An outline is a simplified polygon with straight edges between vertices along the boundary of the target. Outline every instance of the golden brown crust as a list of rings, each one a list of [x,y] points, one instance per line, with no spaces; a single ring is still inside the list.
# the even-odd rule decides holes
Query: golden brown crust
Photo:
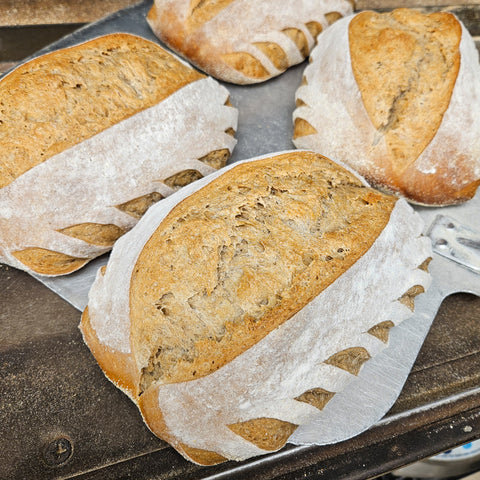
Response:
[[[235,0],[191,0],[189,11],[186,23],[189,31],[194,30],[213,18],[213,17]]]
[[[166,425],[161,411],[158,407],[158,388],[151,388],[140,396],[134,400],[137,404],[147,424],[153,433],[170,443],[175,442],[175,440],[169,433],[169,431]]]
[[[86,343],[108,379],[127,394],[136,402],[139,393],[138,388],[138,371],[133,358],[130,354],[124,354],[109,348],[99,341],[97,335],[90,322],[88,307],[86,307],[81,318],[80,329],[83,335],[85,343]]]
[[[324,362],[347,371],[353,375],[358,375],[363,364],[371,358],[367,350],[363,347],[352,347],[345,350],[338,352]]]
[[[478,92],[480,85],[478,53],[470,33],[453,14],[445,12],[426,14],[406,8],[384,13],[365,11],[338,23],[319,37],[320,43],[311,56],[313,63],[304,70],[309,83],[297,91],[297,108],[294,113],[294,143],[299,148],[312,149],[348,164],[376,188],[404,197],[413,203],[435,206],[461,203],[473,197],[480,183],[479,175],[480,127],[476,120],[480,102]],[[316,90],[329,93],[316,96]],[[345,72],[342,77],[331,72]]]
[[[288,59],[284,51],[278,44],[271,42],[257,42],[252,43],[269,58],[277,69],[281,70],[285,70],[288,66]]]
[[[218,169],[223,168],[226,164],[230,155],[230,151],[227,149],[219,149],[212,152],[198,159],[213,168]],[[225,133],[229,134],[234,135],[233,128]]]
[[[248,52],[234,52],[221,55],[221,60],[230,67],[253,79],[261,81],[269,78],[269,74],[267,70],[260,61]]]
[[[206,466],[219,464],[228,460],[228,459],[217,453],[212,451],[190,447],[185,444],[179,443],[177,449],[188,459],[198,464]]]
[[[302,308],[346,270],[367,250],[386,224],[396,200],[363,186],[358,179],[320,155],[307,152],[295,152],[237,166],[184,200],[170,212],[147,242],[139,256],[132,276],[130,294],[130,313],[132,325],[132,344],[135,352],[149,351],[150,361],[144,368],[141,390],[147,389],[151,382],[160,379],[163,384],[190,380],[209,374],[232,360]]]
[[[74,225],[58,230],[62,234],[77,238],[91,244],[111,247],[118,238],[125,233],[125,230],[113,224],[82,223],[80,224]]]
[[[462,34],[461,26],[453,15],[439,11],[428,16],[411,9],[399,9],[383,14],[368,11],[357,14],[349,24],[349,40],[352,69],[361,93],[364,106],[374,126],[385,140],[392,170],[387,173],[393,184],[400,182],[402,174],[418,157],[435,136],[449,104],[460,66],[460,56],[459,47]]]
[[[158,38],[201,70],[218,79],[233,83],[244,84],[261,82],[276,76],[308,56],[316,38],[324,26],[332,23],[344,15],[353,12],[347,2],[340,0],[335,4],[330,3],[326,5],[320,2],[315,6],[306,2],[289,2],[279,11],[276,5],[259,2],[242,3],[231,0],[181,0],[174,2],[167,0],[157,0],[147,15],[147,21]],[[279,33],[285,36],[285,40],[278,38]],[[292,51],[292,44],[296,46],[296,51]]]
[[[298,426],[291,423],[273,418],[259,418],[228,425],[233,432],[262,449],[268,451],[274,451],[284,446],[289,437],[294,433]]]
[[[307,57],[309,53],[309,48],[307,39],[304,33],[300,29],[296,28],[287,28],[281,31],[295,43],[295,44],[303,57]]]
[[[430,206],[436,206],[453,205],[462,203],[473,198],[480,184],[480,179],[473,179],[471,173],[468,173],[468,168],[472,161],[471,157],[455,151],[453,153],[457,154],[459,169],[454,172],[448,165],[446,161],[442,166],[436,165],[436,175],[431,175],[419,174],[418,170],[414,164],[410,165],[403,173],[400,186],[398,190],[407,198],[411,199],[415,203]],[[450,180],[452,175],[464,176],[470,180],[463,188],[459,189]],[[436,154],[440,158],[445,157],[445,150],[440,145]],[[463,169],[461,165],[465,165],[467,168]]]
[[[166,185],[175,190],[177,190],[189,184],[190,183],[203,177],[203,176],[198,170],[192,169],[186,169],[175,174],[163,180]]]
[[[91,298],[100,337],[111,346],[132,352],[124,357],[131,385],[122,385],[139,407],[149,428],[191,461],[209,466],[229,459],[239,459],[279,449],[315,409],[322,410],[342,386],[336,378],[357,375],[365,361],[377,354],[380,342],[370,337],[367,343],[349,334],[349,329],[387,341],[391,314],[382,314],[383,302],[397,301],[402,292],[395,288],[386,300],[375,295],[373,308],[378,314],[356,327],[357,318],[343,322],[343,313],[329,319],[330,301],[343,303],[341,293],[354,284],[362,286],[350,295],[359,306],[367,299],[372,275],[365,272],[365,253],[372,258],[384,258],[406,242],[396,238],[407,219],[420,222],[410,232],[416,240],[421,230],[420,221],[405,203],[368,187],[355,175],[317,153],[294,151],[235,165],[178,202],[168,213],[156,208],[115,248],[105,277],[98,277]],[[291,335],[317,324],[310,338],[320,338],[327,348],[314,360],[311,356],[315,348],[304,351],[301,341],[289,352]],[[116,363],[92,336],[87,310],[82,321],[86,339],[102,366],[107,362]],[[405,247],[409,259],[404,275],[410,279],[412,263],[425,269],[426,251],[419,255]],[[305,373],[296,378],[296,356],[303,356],[314,376],[312,381]],[[302,315],[291,317],[316,298],[328,316],[316,312],[316,302]],[[346,338],[330,348],[331,326]],[[122,300],[112,316],[111,301],[121,292]],[[407,297],[418,293],[408,288],[423,280],[406,282]],[[318,368],[324,369],[326,381],[318,380]],[[118,373],[109,366],[108,376],[114,379]],[[377,271],[376,282],[382,283],[383,274]],[[389,310],[397,323],[398,310]],[[132,248],[132,256],[125,257],[126,249]],[[367,318],[372,308],[363,309]],[[328,325],[315,319],[326,318]]]
[[[305,392],[299,396],[294,399],[301,402],[307,403],[315,407],[320,410],[322,410],[335,394],[334,392],[330,392],[324,389],[320,388],[315,388]]]
[[[131,200],[122,204],[116,205],[116,208],[128,214],[137,219],[141,218],[145,213],[148,209],[152,205],[164,198],[159,192],[153,192]]]
[[[414,304],[415,298],[415,297],[422,293],[424,293],[425,289],[420,285],[416,285],[412,287],[399,298],[399,302],[406,306],[413,312],[415,303]]]
[[[106,252],[135,222],[124,218],[118,213],[107,213],[112,206],[136,219],[140,218],[151,205],[164,197],[156,191],[134,198],[138,193],[129,196],[130,182],[119,178],[128,170],[138,177],[132,191],[145,192],[138,184],[149,182],[151,173],[147,164],[155,159],[141,154],[130,163],[104,154],[105,143],[115,130],[110,128],[137,114],[148,116],[153,112],[141,112],[157,105],[183,87],[205,77],[155,43],[133,35],[117,33],[103,36],[87,42],[39,57],[20,66],[0,81],[0,144],[3,150],[0,165],[0,189],[5,193],[4,200],[16,215],[26,217],[10,192],[23,189],[28,197],[29,189],[21,186],[36,181],[37,172],[43,176],[37,187],[45,192],[51,187],[54,196],[43,194],[37,207],[39,212],[47,212],[51,219],[42,223],[44,215],[38,215],[38,222],[32,222],[31,235],[8,234],[16,229],[1,227],[5,233],[1,243],[7,248],[4,260],[20,268],[46,275],[64,275],[79,269],[92,258]],[[200,172],[191,168],[180,172],[182,158],[180,149],[174,159],[158,159],[158,175],[170,175],[164,182],[174,190],[201,177],[209,168],[195,161]],[[222,142],[216,150],[207,154],[201,138],[197,151],[201,161],[214,169],[225,165],[232,148],[219,148],[234,142]],[[55,187],[70,161],[73,166],[67,177],[73,188]],[[206,116],[211,106],[194,100],[185,104],[186,109],[203,109]],[[102,200],[114,192],[123,203],[116,205],[98,205]],[[148,129],[139,137],[142,147],[158,138]],[[144,128],[144,124],[134,118],[129,120],[128,134],[137,134],[133,130]],[[100,189],[105,189],[105,195],[87,194],[82,189],[93,191],[97,178]],[[233,123],[221,121],[215,134],[220,136]],[[77,208],[89,213],[80,223],[73,211]],[[43,162],[47,163],[11,185],[17,178]],[[86,162],[81,143],[89,139],[84,145],[91,145]],[[103,167],[105,172],[91,179],[88,174]],[[180,113],[173,121],[180,125],[184,114]],[[167,128],[160,136],[158,141],[171,134]],[[176,163],[174,169],[162,166]],[[55,206],[55,202],[62,202],[62,207]],[[123,148],[120,137],[118,148]],[[115,181],[109,175],[119,176]],[[96,156],[90,152],[98,151]]]
[[[311,21],[306,23],[306,26],[308,29],[313,38],[316,38],[323,31],[323,27],[320,23],[315,21]]]
[[[2,160],[0,164],[0,188],[6,186],[23,173],[54,155],[94,135],[128,117],[159,102],[183,86],[201,77],[199,73],[184,65],[156,44],[140,38],[125,34],[110,34],[73,47],[53,52],[23,64],[0,81],[0,144],[2,148]]]
[[[294,122],[294,133],[293,138],[294,140],[298,138],[303,136],[316,134],[317,130],[307,121],[303,118],[297,117]],[[301,106],[301,101],[297,101],[297,106]]]
[[[33,271],[33,272],[44,275],[59,274],[67,274],[79,269],[89,261],[89,259],[83,258],[79,258],[42,248],[31,247],[26,249],[13,252],[12,253],[17,259]]]
[[[330,12],[326,14],[326,17],[330,25],[331,24],[332,24],[339,20],[342,16],[341,13],[337,12],[333,11],[335,12]]]
[[[394,327],[394,323],[391,321],[385,321],[376,325],[368,330],[369,334],[374,336],[380,340],[384,343],[388,343],[390,329]]]
[[[187,459],[201,465],[214,465],[226,461],[226,458],[215,452],[210,451],[193,447],[180,442],[171,434],[165,422],[161,411],[158,406],[158,388],[153,387],[147,390],[134,400],[137,404],[147,425],[153,433],[169,443],[181,453]]]

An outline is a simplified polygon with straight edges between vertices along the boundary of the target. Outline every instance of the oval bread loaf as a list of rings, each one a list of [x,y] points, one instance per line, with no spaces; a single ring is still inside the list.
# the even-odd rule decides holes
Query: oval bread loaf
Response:
[[[305,69],[303,85],[296,91],[297,108],[294,112],[294,143],[299,148],[309,148],[347,163],[367,179],[372,185],[405,197],[412,202],[427,205],[444,205],[460,203],[473,197],[480,181],[480,69],[477,50],[469,32],[453,14],[442,12],[426,15],[410,9],[399,9],[389,13],[363,12],[338,22],[319,37],[318,45],[311,55],[312,63]]]
[[[239,84],[247,84],[261,82],[278,75],[291,66],[302,62],[309,54],[319,33],[339,18],[352,13],[353,1],[343,0],[294,0],[282,1],[280,6],[277,0],[254,1],[250,0],[156,0],[148,15],[147,20],[153,31],[164,43],[205,72],[221,80]]]
[[[234,134],[238,112],[228,104],[228,91],[213,80],[205,77],[152,42],[127,34],[110,34],[79,45],[39,57],[19,67],[0,81],[0,144],[2,148],[0,163],[0,261],[29,272],[47,275],[66,274],[78,269],[91,259],[108,251],[116,240],[136,223],[149,206],[192,181],[210,173],[225,164],[235,144]]]
[[[189,459],[200,464],[213,464],[229,459],[240,460],[281,448],[298,425],[310,422],[334,395],[358,374],[363,364],[387,345],[390,329],[412,314],[415,296],[430,286],[426,263],[431,253],[429,240],[421,235],[422,221],[406,202],[367,187],[357,176],[319,154],[297,150],[237,163],[196,182],[151,208],[135,228],[116,243],[107,266],[98,271],[80,326],[85,340],[107,377],[133,399],[150,429]]]

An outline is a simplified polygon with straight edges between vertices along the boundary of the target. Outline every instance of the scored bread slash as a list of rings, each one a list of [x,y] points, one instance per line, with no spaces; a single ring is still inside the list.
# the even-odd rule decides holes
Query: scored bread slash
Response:
[[[150,206],[191,182],[205,176],[225,165],[235,145],[238,111],[229,103],[229,91],[214,80],[199,73],[155,43],[134,35],[119,33],[102,36],[78,45],[40,56],[18,67],[0,81],[0,141],[2,145],[2,158],[0,162],[0,261],[31,273],[46,275],[68,274],[80,268],[90,260],[110,250],[114,242],[134,225]]]
[[[147,15],[147,21],[157,37],[172,49],[205,72],[221,80],[237,84],[249,84],[262,82],[279,75],[292,66],[302,62],[309,54],[315,44],[317,35],[340,18],[353,12],[353,0],[283,0],[280,6],[277,0],[222,0],[218,1],[188,0],[156,0]]]
[[[430,286],[430,276],[426,270],[431,253],[430,239],[422,236],[423,222],[406,201],[370,188],[357,175],[321,155],[306,151],[289,151],[263,156],[234,164],[188,186],[151,208],[134,229],[115,244],[107,266],[99,270],[80,324],[85,341],[108,378],[136,402],[148,427],[193,462],[208,465],[231,459],[240,460],[280,449],[300,424],[308,424],[336,394],[360,373],[363,364],[387,346],[390,330],[413,314],[415,297]]]
[[[345,162],[365,177],[371,185],[402,196],[416,204],[439,206],[461,203],[473,198],[480,181],[480,66],[474,41],[465,26],[450,12],[437,12],[427,15],[411,9],[398,9],[388,13],[362,12],[338,22],[318,37],[317,47],[312,51],[311,62],[304,71],[304,79],[296,94],[297,107],[294,113],[294,144],[299,148],[311,149]]]

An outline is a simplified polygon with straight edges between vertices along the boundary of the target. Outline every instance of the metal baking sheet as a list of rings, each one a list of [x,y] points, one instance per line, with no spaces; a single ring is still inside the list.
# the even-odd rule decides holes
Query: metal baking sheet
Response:
[[[381,419],[395,401],[413,364],[442,300],[451,293],[463,291],[480,295],[480,277],[472,270],[439,254],[435,254],[430,267],[434,282],[427,293],[417,298],[415,315],[393,330],[389,347],[381,354],[367,363],[358,377],[345,391],[335,396],[312,424],[299,428],[291,439],[291,443],[302,444],[326,444],[341,441],[360,433]],[[239,109],[238,142],[230,162],[264,154],[294,148],[291,138],[293,129],[292,114],[295,107],[294,93],[300,84],[305,63],[290,69],[281,76],[259,85],[241,86],[224,84],[230,92],[232,104]],[[151,5],[150,0],[138,4],[81,29],[39,52],[35,56],[82,42],[103,34],[115,32],[125,32],[135,34],[159,43],[147,25],[145,17]],[[109,256],[103,256],[93,261],[78,272],[64,277],[55,278],[35,277],[81,311],[87,303],[89,289],[99,267],[107,262]],[[480,214],[480,193],[475,199],[461,206],[441,208],[416,208],[425,221],[427,231],[438,215],[448,215],[467,228],[474,228],[473,221]],[[474,255],[478,254],[474,244],[471,248]]]

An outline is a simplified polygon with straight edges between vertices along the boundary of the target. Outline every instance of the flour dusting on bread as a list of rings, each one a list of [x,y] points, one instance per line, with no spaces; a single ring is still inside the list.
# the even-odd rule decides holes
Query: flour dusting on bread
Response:
[[[299,425],[309,422],[361,369],[363,364],[387,346],[389,330],[411,315],[415,296],[426,290],[431,282],[424,264],[431,254],[429,239],[422,237],[423,223],[406,202],[368,188],[361,179],[317,153],[298,151],[270,155],[237,163],[188,186],[150,209],[136,227],[116,243],[106,269],[100,270],[90,293],[89,304],[83,315],[81,327],[85,339],[107,376],[137,403],[148,426],[190,460],[205,465],[231,459],[240,460],[281,448]]]
[[[194,71],[151,42],[127,34],[125,41],[133,44],[146,42],[153,53],[158,50],[160,64],[166,69],[166,78],[137,87],[132,82],[129,87],[115,84],[115,74],[123,78],[123,74],[110,64],[111,90],[102,94],[107,104],[98,99],[92,103],[107,112],[115,104],[115,112],[105,120],[92,111],[83,117],[68,111],[71,102],[81,111],[83,103],[89,110],[95,95],[86,93],[75,104],[67,94],[65,102],[54,105],[55,91],[42,121],[29,118],[28,107],[35,116],[42,116],[42,109],[37,104],[21,106],[27,110],[24,121],[29,128],[48,129],[55,133],[55,139],[44,137],[31,139],[39,144],[29,153],[37,155],[31,162],[22,151],[6,148],[2,167],[7,170],[0,193],[0,261],[30,272],[48,275],[66,274],[78,269],[91,259],[108,251],[116,240],[133,226],[150,206],[192,181],[209,174],[225,164],[236,142],[232,134],[237,128],[237,110],[228,105],[229,92],[212,79],[195,73],[182,79],[175,77],[175,67],[181,75],[184,70]],[[80,79],[77,65],[70,71],[63,61],[63,51],[58,51],[45,58],[41,57],[17,72],[27,78],[33,70],[36,76],[54,76],[55,68],[66,69],[65,76]],[[133,62],[150,69],[148,76],[165,75],[149,57],[138,59],[134,50],[125,56],[133,56]],[[50,109],[56,109],[59,115],[72,117],[68,125],[56,124],[54,116],[50,118]],[[68,51],[73,58],[81,57],[83,49],[93,48],[88,42],[86,47],[79,45]],[[113,62],[113,46],[105,60],[98,52],[96,62]],[[119,50],[124,48],[122,35],[113,35]],[[103,89],[104,83],[93,84],[88,89]],[[75,132],[75,121],[87,124]],[[15,134],[10,131],[9,144],[16,142]],[[1,93],[12,103],[8,90]],[[103,45],[102,39],[91,42]],[[123,55],[117,61],[127,61]],[[48,149],[45,142],[53,143]],[[6,79],[16,75],[13,71]],[[47,155],[53,149],[54,155]]]
[[[460,203],[472,198],[480,182],[480,125],[477,113],[480,106],[480,67],[474,42],[466,28],[451,13],[422,14],[412,10],[400,9],[388,14],[365,12],[339,21],[319,36],[318,43],[311,56],[312,61],[304,73],[304,84],[297,90],[297,108],[294,112],[294,143],[299,148],[309,148],[347,163],[378,188],[400,195],[415,203],[430,205],[443,205]],[[400,49],[408,58],[399,56]]]
[[[344,16],[352,13],[352,2],[345,0],[319,0],[283,1],[280,7],[276,0],[265,0],[261,2],[250,0],[231,0],[218,2],[191,0],[156,0],[148,15],[147,20],[155,34],[168,46],[207,73],[221,80],[241,84],[261,82],[278,75],[291,66],[300,63],[307,57],[314,45],[318,34],[332,23]]]

